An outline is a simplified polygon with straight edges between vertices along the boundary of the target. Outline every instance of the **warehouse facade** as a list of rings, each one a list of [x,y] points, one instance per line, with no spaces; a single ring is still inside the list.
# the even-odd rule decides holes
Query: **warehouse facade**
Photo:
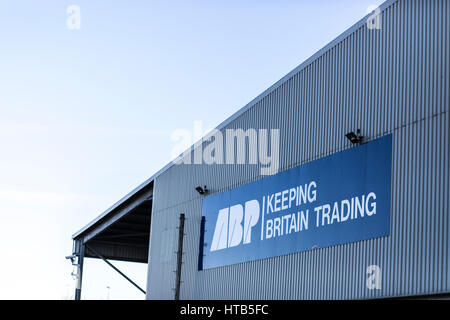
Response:
[[[226,137],[226,130],[279,130],[279,138],[275,142],[279,151],[278,172],[285,172],[355,149],[369,147],[381,139],[390,139],[390,153],[389,200],[387,232],[376,237],[327,245],[278,255],[273,254],[260,259],[251,259],[244,253],[242,262],[230,264],[223,263],[204,269],[203,263],[214,250],[205,250],[205,202],[238,188],[262,181],[268,177],[262,173],[263,164],[169,164],[87,226],[74,235],[74,255],[79,257],[82,271],[82,257],[101,257],[108,259],[148,262],[147,299],[363,299],[450,293],[450,239],[449,194],[450,122],[449,118],[450,92],[449,29],[450,4],[445,0],[390,0],[381,5],[376,27],[366,17],[279,81],[222,124],[217,129]],[[364,143],[353,145],[345,135],[359,129]],[[193,158],[197,148],[206,148],[210,141],[206,140],[189,150]],[[199,187],[207,186],[208,192],[199,192]],[[358,166],[351,162],[344,164],[352,168]]]

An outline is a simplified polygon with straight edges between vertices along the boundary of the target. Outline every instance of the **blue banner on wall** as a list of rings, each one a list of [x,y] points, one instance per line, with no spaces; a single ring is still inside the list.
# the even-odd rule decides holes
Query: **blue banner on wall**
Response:
[[[390,233],[391,170],[392,136],[389,135],[373,141],[291,169],[220,194],[205,198],[202,205],[202,214],[204,218],[203,243],[200,268],[207,269],[342,244],[386,236]]]

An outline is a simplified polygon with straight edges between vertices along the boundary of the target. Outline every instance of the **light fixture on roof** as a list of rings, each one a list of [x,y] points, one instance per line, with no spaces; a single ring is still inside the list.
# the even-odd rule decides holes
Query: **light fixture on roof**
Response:
[[[79,259],[78,255],[74,254],[70,256],[66,256],[66,259],[70,260],[68,259],[70,259],[73,266],[79,266],[78,259],[79,261]]]
[[[360,134],[362,130],[358,129],[356,134],[352,131],[350,132],[345,135],[348,140],[353,144],[361,144],[363,140],[363,136]]]
[[[201,186],[196,187],[195,190],[201,195],[203,195],[207,193],[208,191],[207,186],[206,188],[206,184],[203,189]]]

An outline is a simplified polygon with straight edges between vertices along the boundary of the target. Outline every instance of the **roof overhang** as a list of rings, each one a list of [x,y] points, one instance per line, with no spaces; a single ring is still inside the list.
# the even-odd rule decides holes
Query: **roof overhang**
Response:
[[[107,259],[147,263],[148,261],[148,253],[153,195],[153,180],[143,184],[134,190],[79,231],[73,235],[73,240],[78,241],[85,245],[85,257],[97,258],[97,255],[89,249],[90,247]]]

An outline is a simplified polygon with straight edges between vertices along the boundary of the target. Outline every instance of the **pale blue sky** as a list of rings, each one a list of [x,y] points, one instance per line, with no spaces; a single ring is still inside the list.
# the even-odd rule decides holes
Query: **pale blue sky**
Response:
[[[71,235],[171,160],[171,132],[181,128],[192,130],[194,120],[201,120],[206,129],[216,126],[364,16],[368,7],[384,2],[372,0],[317,0],[313,1],[289,0],[130,1],[118,0],[39,0],[0,0],[0,298],[61,299],[74,294],[70,263],[63,258],[71,252]],[[83,298],[104,299],[109,285],[111,298],[144,298],[141,294],[102,262],[88,259],[85,265]],[[144,288],[146,280],[146,264],[117,263]],[[81,30],[69,30],[66,25],[67,7],[73,4],[81,8]]]

